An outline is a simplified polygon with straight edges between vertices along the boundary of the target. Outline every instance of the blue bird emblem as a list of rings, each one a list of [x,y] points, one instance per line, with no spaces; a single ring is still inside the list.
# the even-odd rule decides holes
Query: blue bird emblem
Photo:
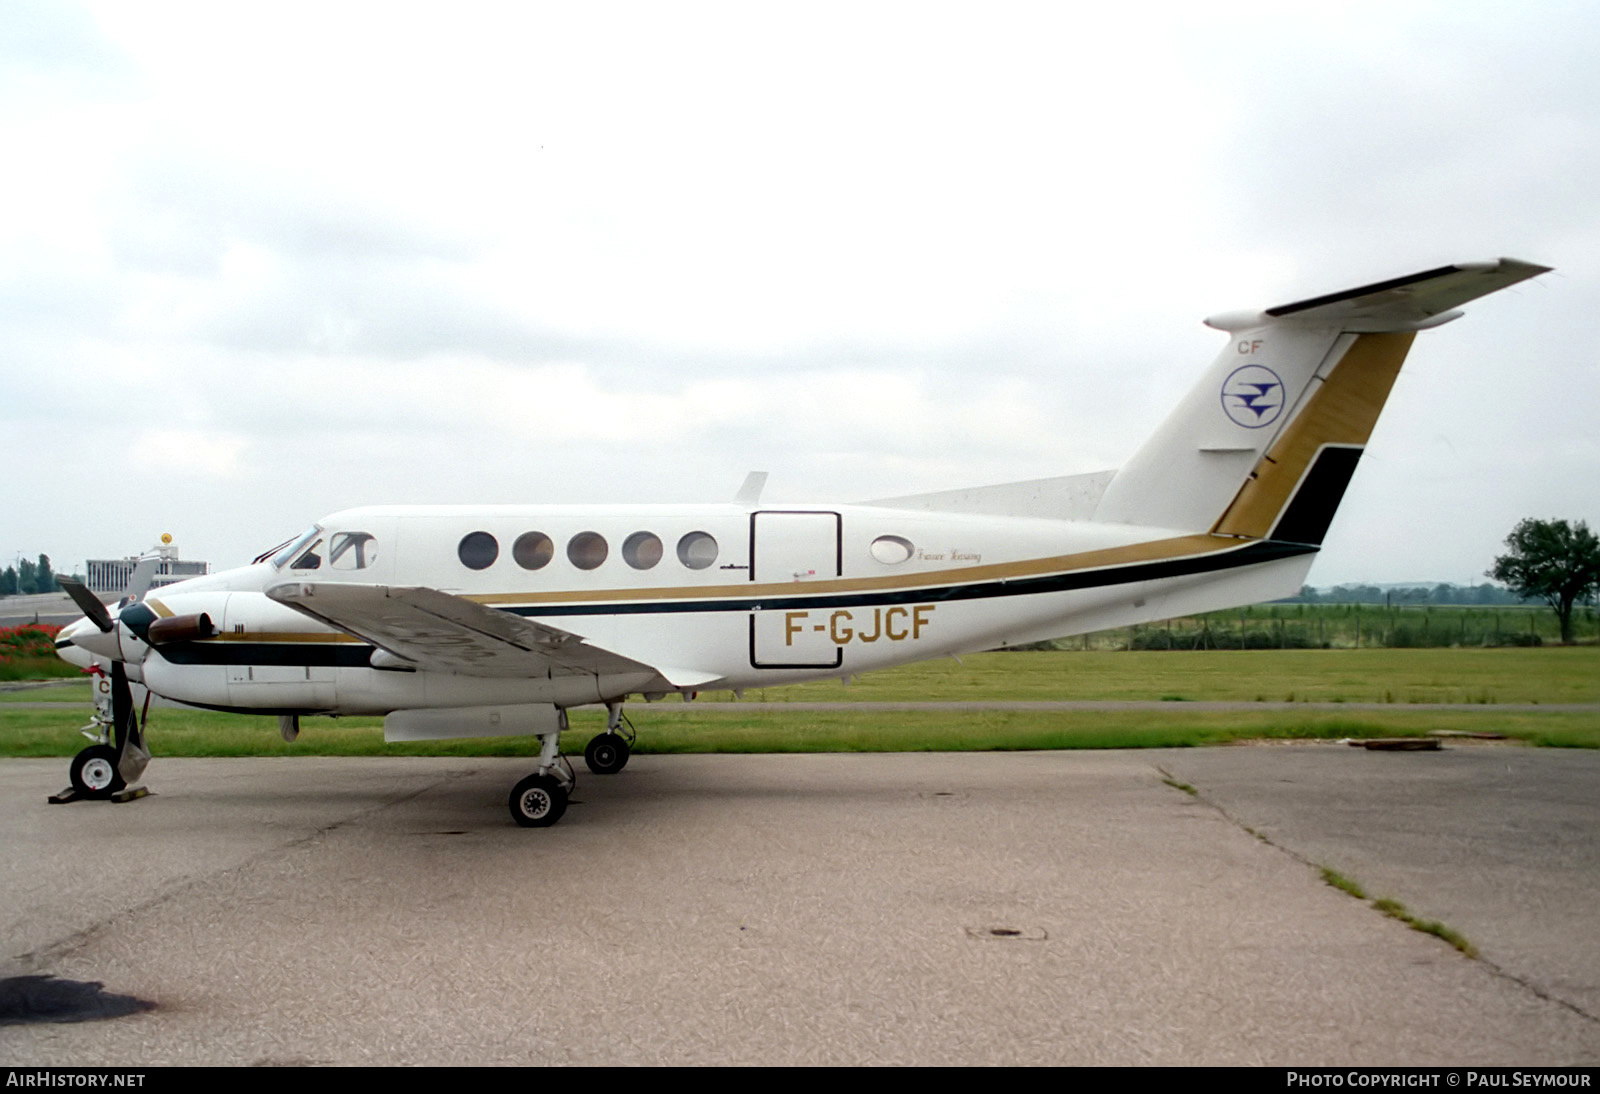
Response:
[[[1283,383],[1275,373],[1265,366],[1252,364],[1233,370],[1221,388],[1222,407],[1233,422],[1247,428],[1259,428],[1269,425],[1278,418],[1285,404]]]

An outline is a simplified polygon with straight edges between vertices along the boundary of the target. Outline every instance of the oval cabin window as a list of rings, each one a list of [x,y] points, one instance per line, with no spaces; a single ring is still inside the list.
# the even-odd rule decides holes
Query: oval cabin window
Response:
[[[484,570],[495,562],[498,556],[498,544],[493,535],[483,531],[475,531],[464,536],[458,547],[458,556],[462,564],[473,570]]]
[[[902,537],[890,535],[884,535],[873,540],[870,548],[872,556],[881,563],[892,565],[903,563],[912,557],[914,548],[910,541]]]
[[[527,532],[518,537],[513,546],[513,558],[522,569],[533,570],[541,569],[553,559],[554,547],[550,537],[540,532]]]
[[[628,537],[622,548],[623,558],[631,568],[642,570],[651,569],[659,563],[663,555],[663,546],[661,540],[650,532],[636,532]]]
[[[600,566],[608,556],[608,544],[604,537],[597,532],[587,531],[574,535],[567,546],[567,554],[570,562],[580,570],[592,570]]]
[[[681,563],[687,568],[696,570],[708,568],[715,562],[718,555],[718,543],[708,532],[694,531],[683,536],[677,546],[677,553]]]

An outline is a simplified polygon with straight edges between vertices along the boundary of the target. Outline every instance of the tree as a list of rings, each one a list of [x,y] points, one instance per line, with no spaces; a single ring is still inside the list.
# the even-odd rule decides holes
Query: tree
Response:
[[[1600,587],[1600,541],[1582,520],[1573,525],[1564,520],[1543,521],[1529,518],[1519,522],[1504,542],[1510,551],[1496,558],[1487,575],[1509,586],[1525,597],[1543,599],[1558,614],[1562,644],[1571,644],[1571,620],[1574,602]]]
[[[35,574],[35,592],[40,593],[58,592],[59,588],[48,555],[41,553],[38,558]]]

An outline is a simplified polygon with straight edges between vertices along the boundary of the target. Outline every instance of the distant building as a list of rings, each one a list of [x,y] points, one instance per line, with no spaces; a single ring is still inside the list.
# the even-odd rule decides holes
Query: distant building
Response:
[[[122,595],[127,589],[140,558],[156,557],[159,562],[150,588],[157,588],[209,572],[209,564],[203,561],[180,560],[178,549],[170,534],[163,534],[161,541],[143,556],[120,559],[86,560],[86,583],[89,589],[98,594]]]

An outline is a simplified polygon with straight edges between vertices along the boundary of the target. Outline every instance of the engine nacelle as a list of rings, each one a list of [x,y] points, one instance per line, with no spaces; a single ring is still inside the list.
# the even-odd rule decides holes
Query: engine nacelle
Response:
[[[201,612],[159,619],[148,626],[146,638],[150,645],[157,646],[173,642],[189,641],[214,637],[218,632],[209,613]]]

